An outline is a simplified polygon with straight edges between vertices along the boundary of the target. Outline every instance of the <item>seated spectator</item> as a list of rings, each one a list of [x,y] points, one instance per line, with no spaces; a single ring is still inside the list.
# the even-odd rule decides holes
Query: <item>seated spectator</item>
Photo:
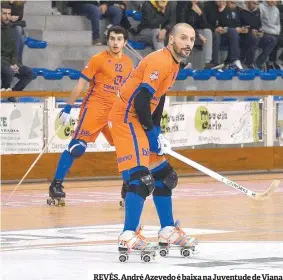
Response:
[[[124,1],[69,1],[69,6],[73,8],[73,12],[79,15],[83,15],[87,17],[91,22],[92,30],[92,44],[97,46],[102,44],[100,38],[99,25],[99,21],[101,17],[111,18],[112,25],[120,25],[123,16],[123,12],[125,8],[125,4]]]
[[[210,28],[214,31],[213,38],[213,48],[212,63],[219,64],[219,51],[221,43],[228,45],[228,53],[227,58],[225,62],[233,68],[242,69],[242,66],[240,60],[240,52],[239,37],[239,33],[247,32],[247,30],[240,27],[240,22],[239,11],[235,1],[230,1],[214,1],[205,3],[205,14],[207,18],[207,22],[210,24]]]
[[[277,58],[279,49],[282,48],[283,48],[283,2],[278,1],[278,7],[280,15],[280,22],[281,32],[279,36],[277,38],[277,43],[275,47],[270,55],[269,60],[267,64],[267,68],[270,69],[283,69],[283,65],[278,63],[277,62]],[[283,51],[281,51],[281,53],[279,56],[279,60],[283,61]],[[272,1],[275,2],[277,1]]]
[[[247,68],[254,68],[254,62],[256,67],[262,69],[265,62],[273,50],[275,46],[275,41],[270,35],[266,34],[262,31],[261,17],[261,13],[258,7],[259,4],[257,0],[251,1],[246,1],[244,7],[240,10],[241,25],[248,28],[248,34],[241,34],[241,60],[246,64]],[[258,47],[262,49],[261,53],[255,63],[255,57],[256,51]]]
[[[22,91],[32,80],[34,76],[32,69],[19,63],[17,57],[16,42],[15,42],[13,25],[10,23],[11,15],[11,9],[10,5],[3,3],[1,6],[1,82],[1,86],[2,90],[10,90],[13,77],[16,76],[19,80],[17,84],[13,87],[12,91]],[[9,98],[9,101],[16,102],[15,98]]]
[[[59,16],[61,15],[61,13],[58,9],[57,7],[57,3],[55,3],[59,1],[51,1],[52,3],[52,15]]]
[[[178,1],[176,9],[176,19],[177,23],[185,22],[191,25],[195,29],[197,34],[196,39],[197,42],[200,42],[203,47],[205,66],[205,68],[210,68],[217,66],[211,63],[212,59],[212,31],[208,27],[208,26],[204,12],[198,4],[198,1]]]
[[[162,49],[165,45],[166,36],[174,24],[175,20],[175,12],[174,14],[172,3],[163,0],[157,1],[151,1],[145,1],[142,6],[142,20],[137,29],[138,36],[137,34],[136,40],[145,42],[148,44],[153,46],[154,50]]]
[[[8,2],[11,8],[11,18],[10,20],[14,25],[16,42],[18,58],[19,63],[22,63],[22,58],[25,41],[24,43],[24,28],[26,25],[25,21],[23,21],[24,7],[24,5],[26,1],[17,1],[11,0]]]

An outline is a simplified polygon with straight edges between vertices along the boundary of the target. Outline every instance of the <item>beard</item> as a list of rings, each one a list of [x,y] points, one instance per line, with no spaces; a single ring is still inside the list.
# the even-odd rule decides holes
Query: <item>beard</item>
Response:
[[[186,48],[182,49],[177,47],[175,43],[175,41],[172,46],[173,46],[173,49],[176,54],[177,55],[181,58],[185,58],[189,56],[191,52],[191,51],[190,49],[190,53],[187,55],[182,52],[182,50],[183,50]]]

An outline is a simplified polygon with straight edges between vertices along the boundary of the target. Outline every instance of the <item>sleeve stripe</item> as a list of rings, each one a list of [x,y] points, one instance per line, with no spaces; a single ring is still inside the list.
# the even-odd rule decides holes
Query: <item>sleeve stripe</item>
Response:
[[[90,82],[90,79],[82,73],[81,72],[81,77],[87,81]]]
[[[147,83],[141,83],[138,88],[138,89],[144,87],[142,88],[146,88],[152,95],[154,94],[156,90],[150,85]]]

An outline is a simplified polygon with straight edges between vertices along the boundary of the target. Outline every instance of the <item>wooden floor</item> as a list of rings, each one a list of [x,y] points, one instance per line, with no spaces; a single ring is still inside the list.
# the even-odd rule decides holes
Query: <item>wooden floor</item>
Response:
[[[246,187],[257,192],[264,192],[274,179],[282,180],[282,183],[270,199],[263,201],[254,201],[237,191],[208,177],[202,177],[180,178],[178,187],[174,190],[173,201],[175,219],[181,220],[181,226],[200,229],[221,230],[221,233],[201,235],[202,241],[282,241],[283,237],[283,175],[279,174],[265,174],[261,175],[229,176],[233,180]],[[27,184],[21,185],[9,202],[4,207],[3,204],[15,185],[2,185],[2,212],[1,217],[2,231],[62,227],[85,226],[103,224],[122,224],[124,217],[124,210],[119,208],[120,189],[121,181],[99,181],[65,182],[65,190],[67,194],[66,207],[50,207],[46,203],[48,184]],[[158,220],[152,199],[148,198],[146,204],[141,223],[148,225],[158,225]]]

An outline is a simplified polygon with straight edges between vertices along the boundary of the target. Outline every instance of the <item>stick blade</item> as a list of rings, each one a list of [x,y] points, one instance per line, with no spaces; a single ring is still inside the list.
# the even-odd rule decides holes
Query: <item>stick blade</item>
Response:
[[[264,200],[270,197],[274,192],[277,188],[279,186],[280,182],[279,180],[274,180],[271,184],[269,188],[266,192],[262,193],[260,193],[256,194],[255,199],[258,200]]]

